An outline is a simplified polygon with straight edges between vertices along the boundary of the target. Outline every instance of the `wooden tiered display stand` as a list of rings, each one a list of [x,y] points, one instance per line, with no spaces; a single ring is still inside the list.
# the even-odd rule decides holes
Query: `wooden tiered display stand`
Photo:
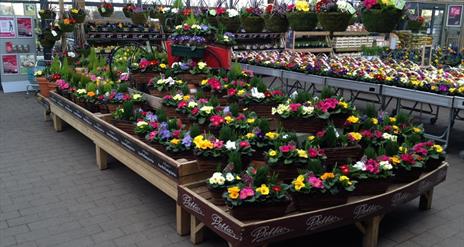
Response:
[[[51,117],[53,121],[54,129],[59,132],[63,130],[64,121],[90,139],[95,143],[97,166],[102,170],[108,168],[107,161],[108,155],[110,155],[122,163],[175,200],[178,198],[177,191],[177,185],[182,184],[191,183],[195,181],[203,180],[208,174],[198,171],[196,160],[174,159],[145,143],[136,137],[129,134],[117,128],[107,121],[112,118],[110,114],[95,114],[90,112],[53,91],[48,99],[39,96],[41,102],[47,102],[51,113]],[[188,214],[180,210],[180,206],[177,206],[176,220],[177,226],[177,232],[182,235],[188,234],[190,225],[190,218]],[[160,107],[160,99],[148,95],[144,95],[150,105],[156,108]]]
[[[229,246],[265,246],[269,243],[289,239],[354,223],[364,235],[363,247],[373,247],[377,246],[379,226],[384,214],[392,210],[396,207],[420,196],[419,209],[426,210],[431,208],[433,192],[434,187],[445,180],[448,166],[445,161],[441,166],[433,171],[424,174],[417,180],[407,184],[392,184],[386,193],[374,196],[350,197],[347,204],[308,212],[298,212],[290,205],[285,216],[262,221],[241,221],[231,216],[226,206],[217,206],[211,203],[211,195],[206,186],[205,182],[198,182],[186,185],[179,185],[178,199],[177,203],[187,212],[191,215],[191,241],[196,244],[203,240],[203,231],[206,226],[228,242]]]

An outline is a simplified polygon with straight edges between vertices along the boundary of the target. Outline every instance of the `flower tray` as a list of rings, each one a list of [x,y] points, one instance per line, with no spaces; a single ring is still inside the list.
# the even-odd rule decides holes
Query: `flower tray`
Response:
[[[181,120],[183,124],[186,124],[188,128],[189,125],[190,127],[191,121],[191,120],[187,114],[183,114],[176,111],[176,108],[167,106],[162,106],[161,110],[162,109],[165,111],[168,118],[176,118]]]
[[[350,196],[359,196],[372,195],[376,195],[381,194],[387,191],[388,187],[392,184],[390,180],[391,179],[365,179],[363,180],[359,180],[356,186],[355,190],[349,193]]]
[[[248,16],[246,17],[242,17],[241,19],[241,23],[246,32],[251,33],[259,33],[263,30],[264,26],[264,19],[260,16]]]
[[[333,167],[334,165],[349,161],[357,161],[361,158],[363,154],[363,150],[361,146],[358,144],[355,145],[346,147],[328,148],[323,148],[327,158],[323,163],[328,167]]]
[[[225,157],[210,157],[196,156],[197,163],[198,165],[198,169],[201,171],[211,173],[211,174],[217,171],[218,166],[220,163],[221,169],[225,164],[226,159],[223,158]]]
[[[297,164],[291,164],[287,165],[281,164],[277,164],[275,165],[270,165],[270,172],[274,174],[274,172],[278,174],[278,179],[283,181],[285,182],[289,182],[296,178],[299,174],[298,170],[305,169],[304,165],[300,164],[296,165]]]
[[[153,88],[149,88],[148,90],[150,94],[151,95],[156,97],[160,97],[161,98],[167,95],[170,95],[170,92],[168,91],[159,91]]]
[[[221,16],[222,17],[218,17],[218,23],[222,24],[224,27],[226,32],[230,32],[235,33],[239,31],[241,25],[240,20],[240,19],[238,16],[230,18],[231,17],[227,17]]]
[[[289,23],[289,26],[295,31],[311,31],[315,29],[317,25],[318,20],[317,19],[317,14],[316,14],[312,12],[289,12],[291,13],[287,13],[287,19]]]
[[[225,191],[224,189],[213,189],[208,187],[209,193],[210,191],[211,197],[210,202],[214,204],[215,205],[221,206],[225,205],[225,201],[222,196]]]
[[[178,45],[172,45],[171,48],[171,52],[173,56],[188,58],[203,58],[206,48],[202,47],[194,47]]]
[[[280,217],[284,216],[289,204],[290,204],[290,200],[286,201],[269,203],[261,203],[247,204],[235,207],[232,207],[230,211],[233,217],[240,220],[263,220]]]
[[[121,120],[117,120],[113,119],[111,122],[114,126],[131,135],[132,135],[136,134],[134,132],[135,125],[131,121]]]
[[[108,109],[106,104],[98,104],[99,112],[103,114],[105,114],[109,113]]]
[[[194,84],[195,86],[199,86],[202,80],[204,80],[208,78],[208,75],[206,74],[196,74],[186,73],[182,73],[175,76],[180,80],[181,80],[190,84]]]
[[[287,19],[285,15],[281,16],[282,15],[270,14],[272,15],[266,14],[268,15],[264,15],[264,17],[265,29],[269,32],[279,33],[283,33],[287,31],[288,29],[288,23]]]
[[[395,176],[393,176],[391,180],[392,180],[393,183],[408,183],[418,179],[423,172],[423,169],[419,168],[413,168],[409,171],[403,168],[398,168],[398,169],[394,171]]]
[[[290,130],[295,132],[306,133],[314,133],[322,130],[326,127],[329,122],[329,119],[331,120],[335,127],[339,128],[343,127],[346,120],[347,116],[346,114],[336,114],[327,119],[322,119],[313,117],[311,118],[293,118],[293,117],[285,119],[281,118],[280,120],[282,125],[285,129]]]
[[[363,24],[368,32],[390,33],[394,30],[400,21],[402,16],[401,10],[395,9],[389,10],[373,9],[361,11],[361,13]]]
[[[146,87],[146,84],[154,77],[158,75],[159,75],[159,73],[153,72],[131,72],[130,75],[130,80],[137,90],[144,91]]]
[[[254,103],[246,106],[243,106],[243,108],[247,108],[249,112],[255,112],[259,117],[268,118],[274,118],[274,115],[272,115],[272,107],[276,105],[270,104],[264,104]]]
[[[300,211],[311,211],[330,207],[344,204],[347,202],[348,196],[342,193],[334,195],[330,194],[311,194],[295,193],[291,193],[295,208]]]
[[[424,169],[425,172],[429,172],[434,170],[438,168],[442,163],[445,159],[444,157],[440,157],[439,159],[434,159],[430,158],[426,161]]]
[[[318,16],[318,20],[320,24],[324,30],[333,32],[340,31],[346,31],[347,28],[352,17],[352,15],[347,13],[339,12],[322,12],[317,14]]]

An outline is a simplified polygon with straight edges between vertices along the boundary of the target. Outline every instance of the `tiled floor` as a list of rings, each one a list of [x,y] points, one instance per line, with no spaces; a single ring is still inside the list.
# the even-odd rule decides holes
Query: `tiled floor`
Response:
[[[191,246],[188,237],[179,237],[175,231],[175,202],[143,179],[122,165],[112,161],[109,169],[104,171],[98,170],[95,163],[94,147],[90,141],[73,129],[68,127],[61,133],[54,132],[51,122],[44,122],[42,114],[42,108],[33,97],[22,94],[4,94],[0,92],[0,246],[149,246]],[[448,158],[450,165],[447,180],[435,189],[433,208],[429,211],[418,211],[418,200],[400,207],[385,217],[381,225],[380,234],[380,246],[437,246],[464,247],[464,165],[458,154],[460,149],[464,149],[464,123],[457,122],[455,128]],[[282,243],[277,243],[273,246],[295,245],[312,246],[361,246],[362,236],[354,226],[343,228]],[[208,233],[206,242],[199,246],[225,246],[224,242],[213,235]]]

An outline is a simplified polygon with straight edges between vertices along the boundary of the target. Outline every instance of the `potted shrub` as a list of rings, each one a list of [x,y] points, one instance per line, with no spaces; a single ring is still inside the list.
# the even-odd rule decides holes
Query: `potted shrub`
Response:
[[[410,30],[414,33],[416,33],[420,31],[423,27],[425,21],[424,17],[420,16],[409,16],[406,23],[406,29]]]
[[[345,1],[331,0],[321,0],[316,3],[316,9],[318,20],[320,24],[324,30],[333,32],[340,31],[345,31],[348,26],[351,19],[353,15],[356,11],[351,4]]]
[[[394,30],[400,21],[403,13],[403,9],[405,5],[405,1],[386,1],[368,0],[364,0],[361,6],[361,15],[363,24],[367,31],[371,32],[388,33]]]
[[[286,16],[287,5],[283,3],[279,4],[277,0],[274,0],[274,4],[268,4],[266,8],[263,16],[265,24],[265,28],[268,32],[283,33],[287,31],[288,27],[288,22]]]
[[[85,10],[78,8],[71,8],[71,10],[69,12],[70,16],[74,19],[76,23],[83,23],[85,20],[86,15]]]
[[[261,10],[257,4],[254,6],[249,7],[241,9],[240,16],[241,24],[245,31],[249,33],[261,33],[264,27],[264,20],[261,16],[263,12],[262,9]]]
[[[347,202],[348,192],[354,191],[355,187],[356,181],[351,180],[348,176],[332,172],[325,172],[318,176],[317,173],[310,171],[296,177],[287,188],[291,195],[296,208],[301,211],[311,211],[343,204]]]
[[[317,25],[318,21],[316,13],[311,11],[311,7],[307,0],[297,0],[294,4],[288,5],[288,11],[286,15],[289,25],[293,31],[310,31],[314,30]]]
[[[225,31],[235,33],[239,31],[241,24],[240,20],[239,13],[236,9],[227,9],[224,14],[219,14],[217,15],[218,21],[218,23],[222,25],[223,26]]]
[[[103,17],[109,17],[113,14],[114,10],[114,8],[112,4],[105,1],[104,1],[97,7],[99,14]]]
[[[289,204],[290,200],[286,190],[285,189],[285,184],[279,183],[276,176],[269,177],[269,171],[267,167],[261,167],[257,169],[249,167],[241,177],[242,182],[236,185],[230,186],[227,188],[227,192],[223,195],[227,205],[231,208],[231,212],[232,216],[240,220],[262,220],[280,217],[284,215]]]

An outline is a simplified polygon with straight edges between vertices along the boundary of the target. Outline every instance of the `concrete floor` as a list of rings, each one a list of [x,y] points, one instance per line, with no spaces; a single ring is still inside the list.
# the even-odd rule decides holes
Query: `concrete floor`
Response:
[[[188,237],[179,237],[175,231],[175,202],[143,179],[124,166],[115,162],[111,163],[108,170],[101,171],[96,168],[93,143],[69,126],[61,133],[54,132],[51,122],[44,121],[41,107],[32,95],[27,96],[23,93],[7,94],[0,93],[0,247],[13,246],[177,246],[191,246]],[[458,154],[464,147],[464,124],[459,120],[455,125],[450,143],[448,159],[450,167],[446,181],[435,189],[433,205],[431,211],[418,211],[418,199],[396,209],[385,217],[381,224],[379,246],[439,246],[464,247],[464,165]],[[342,228],[289,241],[273,244],[273,246],[296,245],[311,246],[361,246],[362,236],[353,225]],[[222,240],[210,233],[202,246],[226,246]],[[447,124],[440,118],[438,126]],[[443,118],[447,111],[442,111]]]

